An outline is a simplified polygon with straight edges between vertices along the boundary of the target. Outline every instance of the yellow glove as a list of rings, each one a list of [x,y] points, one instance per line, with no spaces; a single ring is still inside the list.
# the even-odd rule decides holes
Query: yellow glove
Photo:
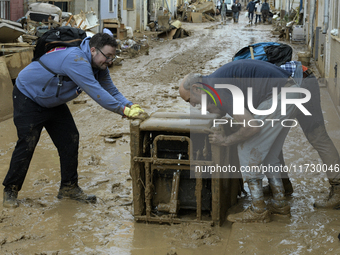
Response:
[[[144,112],[142,109],[138,108],[133,108],[125,107],[124,110],[124,115],[130,118],[135,118],[139,115]]]
[[[129,107],[132,109],[139,109],[143,112],[145,111],[141,109],[140,105],[136,104],[134,104]]]

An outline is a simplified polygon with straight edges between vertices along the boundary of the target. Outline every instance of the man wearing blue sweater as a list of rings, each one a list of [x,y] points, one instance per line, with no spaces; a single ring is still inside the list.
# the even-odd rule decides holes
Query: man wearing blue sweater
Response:
[[[79,134],[75,123],[66,103],[75,98],[83,91],[104,108],[108,110],[129,118],[136,118],[144,112],[140,106],[129,101],[121,94],[111,80],[108,65],[114,61],[117,43],[111,36],[104,33],[99,33],[91,37],[85,38],[79,47],[57,47],[44,54],[40,59],[41,63],[35,60],[19,73],[13,90],[14,122],[17,129],[18,139],[10,164],[9,170],[3,182],[4,187],[3,200],[4,207],[18,207],[17,197],[25,178],[36,146],[43,128],[47,131],[58,150],[61,168],[61,180],[60,189],[57,197],[60,199],[66,197],[84,202],[96,202],[96,196],[85,194],[78,185],[78,175],[77,171],[78,159]],[[51,72],[63,77],[63,82]]]

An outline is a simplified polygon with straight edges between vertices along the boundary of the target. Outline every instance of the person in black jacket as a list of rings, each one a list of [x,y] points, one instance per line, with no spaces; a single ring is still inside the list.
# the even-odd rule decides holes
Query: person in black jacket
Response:
[[[255,3],[253,0],[249,2],[246,9],[247,11],[248,9],[248,13],[249,23],[253,24],[252,23],[254,15],[255,7]]]
[[[267,21],[270,9],[269,4],[268,5],[267,0],[265,0],[263,4],[262,3],[261,11],[262,15],[263,23]]]
[[[232,8],[233,19],[235,23],[238,23],[239,13],[241,10],[241,4],[237,1],[239,0],[237,0],[233,3]]]

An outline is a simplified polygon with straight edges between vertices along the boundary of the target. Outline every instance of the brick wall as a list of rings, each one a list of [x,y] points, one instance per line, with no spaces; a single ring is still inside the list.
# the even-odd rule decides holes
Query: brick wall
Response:
[[[24,0],[11,0],[10,3],[10,18],[12,21],[16,21],[20,18],[24,16]]]

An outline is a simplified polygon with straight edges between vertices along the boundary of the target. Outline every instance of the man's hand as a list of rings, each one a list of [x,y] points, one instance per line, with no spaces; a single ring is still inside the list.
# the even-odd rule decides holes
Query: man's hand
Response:
[[[143,112],[145,111],[141,109],[140,105],[136,104],[134,104],[129,107],[132,109],[139,109]]]
[[[134,118],[138,116],[139,115],[144,112],[143,110],[137,107],[133,108],[125,107],[124,110],[124,115],[128,117],[129,118]]]
[[[221,130],[214,130],[216,131],[209,129],[208,129],[203,130],[210,133],[209,136],[209,141],[211,144],[215,144],[223,146],[224,141],[226,137]]]
[[[230,146],[244,141],[250,138],[261,130],[261,127],[250,127],[248,124],[249,120],[253,119],[254,118],[250,112],[246,109],[244,109],[245,114],[243,115],[234,115],[234,120],[239,123],[239,124],[232,127],[240,128],[237,131],[227,136],[225,136],[219,131],[208,130],[209,133],[211,133],[209,136],[209,142],[211,143],[218,144],[221,146]],[[241,124],[245,123],[245,127]],[[207,131],[207,129],[204,130]]]
[[[130,107],[132,108],[126,107],[124,109],[124,115],[129,118],[132,119],[140,119],[144,120],[148,118],[150,116],[142,110],[139,105],[135,104]]]

